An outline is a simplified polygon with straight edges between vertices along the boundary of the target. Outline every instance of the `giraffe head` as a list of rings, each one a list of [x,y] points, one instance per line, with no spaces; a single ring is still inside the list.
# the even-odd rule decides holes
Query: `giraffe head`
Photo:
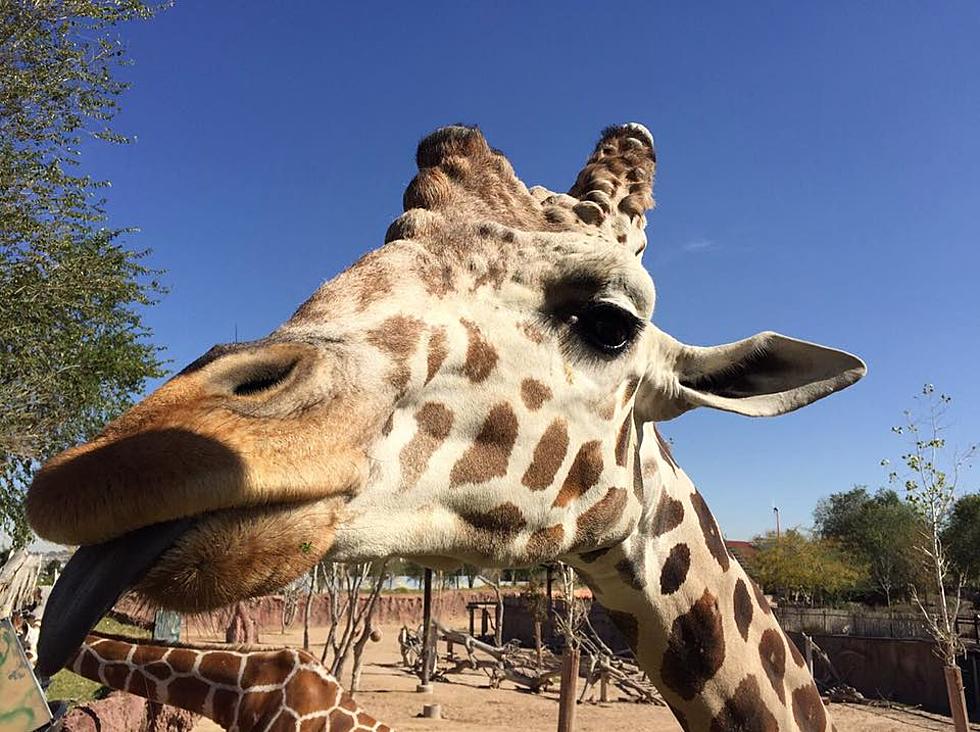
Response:
[[[645,214],[653,206],[654,139],[643,126],[608,127],[567,195],[524,186],[502,154],[490,148],[479,130],[458,126],[440,129],[419,143],[418,174],[404,193],[405,212],[389,226],[385,244],[321,287],[286,323],[261,341],[215,347],[106,428],[98,437],[53,459],[37,476],[28,494],[28,518],[41,536],[64,544],[95,545],[113,539],[115,558],[128,558],[138,590],[160,605],[195,611],[267,591],[304,572],[325,554],[341,561],[402,554],[428,561],[513,566],[603,547],[626,537],[638,519],[643,492],[635,490],[637,425],[706,406],[752,415],[773,415],[802,406],[858,380],[865,366],[851,355],[769,333],[724,346],[705,348],[682,345],[651,324],[656,291],[639,258],[645,247]],[[93,572],[111,585],[123,583],[122,573]]]

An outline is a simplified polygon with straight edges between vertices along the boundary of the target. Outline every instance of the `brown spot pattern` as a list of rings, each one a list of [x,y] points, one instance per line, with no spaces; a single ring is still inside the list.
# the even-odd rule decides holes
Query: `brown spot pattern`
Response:
[[[517,506],[510,502],[506,502],[486,512],[465,513],[461,514],[461,518],[477,530],[493,534],[495,539],[510,539],[526,526],[526,521]]]
[[[779,728],[777,719],[767,708],[761,697],[758,680],[750,673],[740,683],[733,694],[712,721],[709,732],[778,732]]]
[[[730,564],[730,559],[721,534],[715,521],[701,495],[696,490],[691,496],[692,503],[705,539],[705,543],[710,552],[723,570],[728,571]]]
[[[617,438],[615,449],[615,461],[618,466],[625,467],[627,455],[633,423],[633,415],[631,411],[627,416],[620,428]]]
[[[324,691],[322,678],[313,671],[300,670],[285,687],[285,702],[287,706],[301,716],[323,710],[324,702]]]
[[[749,581],[756,599],[756,601],[760,608],[766,615],[770,615],[772,611],[768,601],[759,585],[755,581],[750,578]]]
[[[212,712],[214,720],[220,725],[226,728],[231,727],[238,713],[239,694],[236,692],[224,689],[216,689],[212,698]]]
[[[295,657],[289,651],[278,651],[280,652],[253,654],[247,657],[246,664],[241,681],[241,688],[246,689],[254,686],[270,684],[276,684],[288,675],[295,663]]]
[[[205,712],[205,703],[209,690],[209,686],[200,682],[196,677],[182,677],[176,678],[167,685],[167,692],[172,698],[181,700],[181,707],[200,713]]]
[[[238,678],[238,670],[242,663],[242,657],[231,653],[222,653],[218,650],[210,653],[205,653],[197,670],[206,680],[230,683]]]
[[[610,527],[619,519],[626,504],[626,490],[621,488],[610,488],[600,500],[577,518],[577,528],[575,540],[573,546],[579,548],[593,545],[599,541]]]
[[[532,411],[538,410],[544,402],[552,398],[552,393],[549,387],[536,379],[526,378],[521,382],[521,392],[522,398],[527,408]]]
[[[161,680],[165,680],[171,676],[172,672],[170,668],[166,663],[160,662],[155,662],[145,666],[144,671],[155,678]],[[80,675],[88,676],[84,673]]]
[[[801,732],[825,732],[827,725],[826,713],[822,701],[814,683],[812,681],[792,692],[792,705],[794,718]]]
[[[387,318],[377,327],[368,331],[367,339],[370,344],[400,360],[407,359],[413,352],[417,344],[423,325],[422,321],[414,317],[403,315],[395,315]]]
[[[703,689],[706,682],[714,676],[723,663],[725,655],[725,643],[722,620],[716,597],[706,589],[700,599],[695,602],[688,612],[680,616],[673,622],[662,662],[661,677],[666,686],[685,700],[691,700]]]
[[[102,671],[107,685],[115,689],[123,689],[126,685],[130,671],[128,666],[124,663],[108,663],[103,665]]]
[[[622,399],[622,405],[626,406],[635,394],[639,384],[640,378],[639,376],[634,376],[627,379],[626,386]]]
[[[785,704],[785,696],[784,681],[786,662],[786,652],[781,633],[777,630],[770,628],[763,632],[759,646],[759,653],[763,668],[774,690],[782,703]]]
[[[329,730],[332,732],[349,732],[354,729],[356,722],[356,716],[350,714],[340,709],[336,709],[329,714]]]
[[[735,619],[736,625],[740,633],[744,640],[748,641],[748,633],[753,614],[752,602],[745,583],[743,579],[738,579],[734,590],[733,601]]]
[[[633,491],[636,498],[641,504],[645,504],[645,497],[643,475],[641,460],[638,450],[634,450],[632,470],[633,470]]]
[[[438,372],[448,354],[447,337],[446,329],[442,327],[435,328],[430,337],[428,345],[427,364],[427,373],[425,382],[427,385]]]
[[[453,467],[450,476],[450,485],[455,486],[467,483],[484,483],[495,477],[503,477],[506,473],[508,462],[517,437],[518,425],[517,418],[509,404],[501,403],[491,409],[473,443]]]
[[[667,533],[681,524],[684,517],[684,508],[682,503],[664,491],[661,496],[654,514],[651,524],[652,536],[659,536]]]
[[[806,664],[805,659],[791,638],[786,637],[787,644],[789,647],[790,653],[794,661],[798,667],[803,668]]]
[[[429,402],[421,406],[414,416],[418,426],[412,438],[402,449],[399,456],[401,468],[401,488],[406,489],[413,487],[426,469],[432,455],[445,440],[449,433],[453,423],[453,413],[441,403]]]
[[[477,325],[471,321],[464,319],[460,320],[467,332],[468,338],[468,346],[463,371],[472,382],[479,383],[485,380],[493,369],[498,359],[497,351],[486,341]]]
[[[622,634],[630,648],[635,651],[638,646],[639,629],[637,620],[632,614],[607,608],[606,613],[610,618]]]
[[[529,539],[525,553],[534,558],[547,558],[554,557],[560,549],[562,541],[564,537],[564,531],[562,525],[555,525],[555,526],[543,528],[534,532]]]
[[[646,555],[645,548],[646,538],[639,536],[634,536],[629,539],[630,545],[628,555],[615,564],[615,569],[624,583],[633,589],[642,590],[646,585],[646,573],[645,569]]]
[[[603,463],[600,451],[601,443],[597,440],[587,442],[580,447],[558,494],[553,504],[554,507],[562,507],[581,496],[598,482],[603,467]]]
[[[522,479],[522,483],[525,487],[535,490],[542,490],[551,486],[566,454],[569,440],[565,421],[560,418],[552,422],[542,436],[535,448],[532,461]]]
[[[367,339],[370,344],[389,354],[395,362],[395,368],[389,376],[389,381],[397,390],[402,391],[406,388],[411,376],[410,370],[406,364],[417,346],[423,326],[422,321],[413,317],[402,315],[395,315],[384,320],[378,327],[367,332]]]
[[[519,324],[520,329],[533,343],[538,344],[542,343],[545,335],[541,329],[529,322],[525,321]]]
[[[677,591],[683,585],[690,567],[690,549],[686,543],[679,543],[672,548],[662,568],[660,582],[661,593],[667,595]]]

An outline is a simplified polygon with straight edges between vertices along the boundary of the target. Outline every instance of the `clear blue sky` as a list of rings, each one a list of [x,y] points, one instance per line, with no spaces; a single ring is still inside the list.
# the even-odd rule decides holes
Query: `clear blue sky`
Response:
[[[980,5],[973,3],[730,4],[644,3],[241,3],[181,1],[150,23],[122,29],[136,62],[118,126],[139,138],[134,146],[90,149],[87,169],[114,182],[109,194],[112,224],[142,227],[132,245],[149,247],[173,291],[146,316],[176,369],[218,342],[260,337],[281,323],[318,285],[380,242],[414,170],[414,144],[429,129],[452,122],[478,123],[529,183],[567,189],[603,125],[634,119],[654,131],[660,160],[646,262],[660,290],[655,321],[686,343],[718,344],[770,329],[855,351],[869,362],[870,376],[850,390],[793,415],[762,421],[699,411],[665,426],[680,461],[706,494],[728,537],[745,538],[770,526],[773,499],[781,506],[784,525],[808,525],[817,498],[855,483],[881,484],[880,458],[901,452],[889,429],[924,381],[954,394],[954,443],[980,439],[980,282]],[[979,466],[967,476],[966,487],[980,487]]]

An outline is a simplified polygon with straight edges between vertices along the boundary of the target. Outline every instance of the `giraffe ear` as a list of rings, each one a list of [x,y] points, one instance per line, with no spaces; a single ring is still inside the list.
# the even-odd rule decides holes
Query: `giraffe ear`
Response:
[[[867,369],[863,361],[852,354],[767,331],[737,342],[713,347],[688,346],[656,330],[652,355],[644,385],[637,397],[637,407],[642,418],[658,421],[671,419],[695,407],[704,406],[749,416],[774,416],[798,409],[853,384],[865,375]]]

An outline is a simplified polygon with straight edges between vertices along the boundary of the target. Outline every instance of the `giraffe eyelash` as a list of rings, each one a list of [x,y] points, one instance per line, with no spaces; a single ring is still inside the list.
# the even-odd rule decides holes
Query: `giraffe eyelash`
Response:
[[[617,357],[628,350],[644,326],[644,322],[633,313],[617,304],[606,301],[599,301],[586,304],[577,312],[569,316],[566,322],[578,339],[596,353],[606,357]]]

